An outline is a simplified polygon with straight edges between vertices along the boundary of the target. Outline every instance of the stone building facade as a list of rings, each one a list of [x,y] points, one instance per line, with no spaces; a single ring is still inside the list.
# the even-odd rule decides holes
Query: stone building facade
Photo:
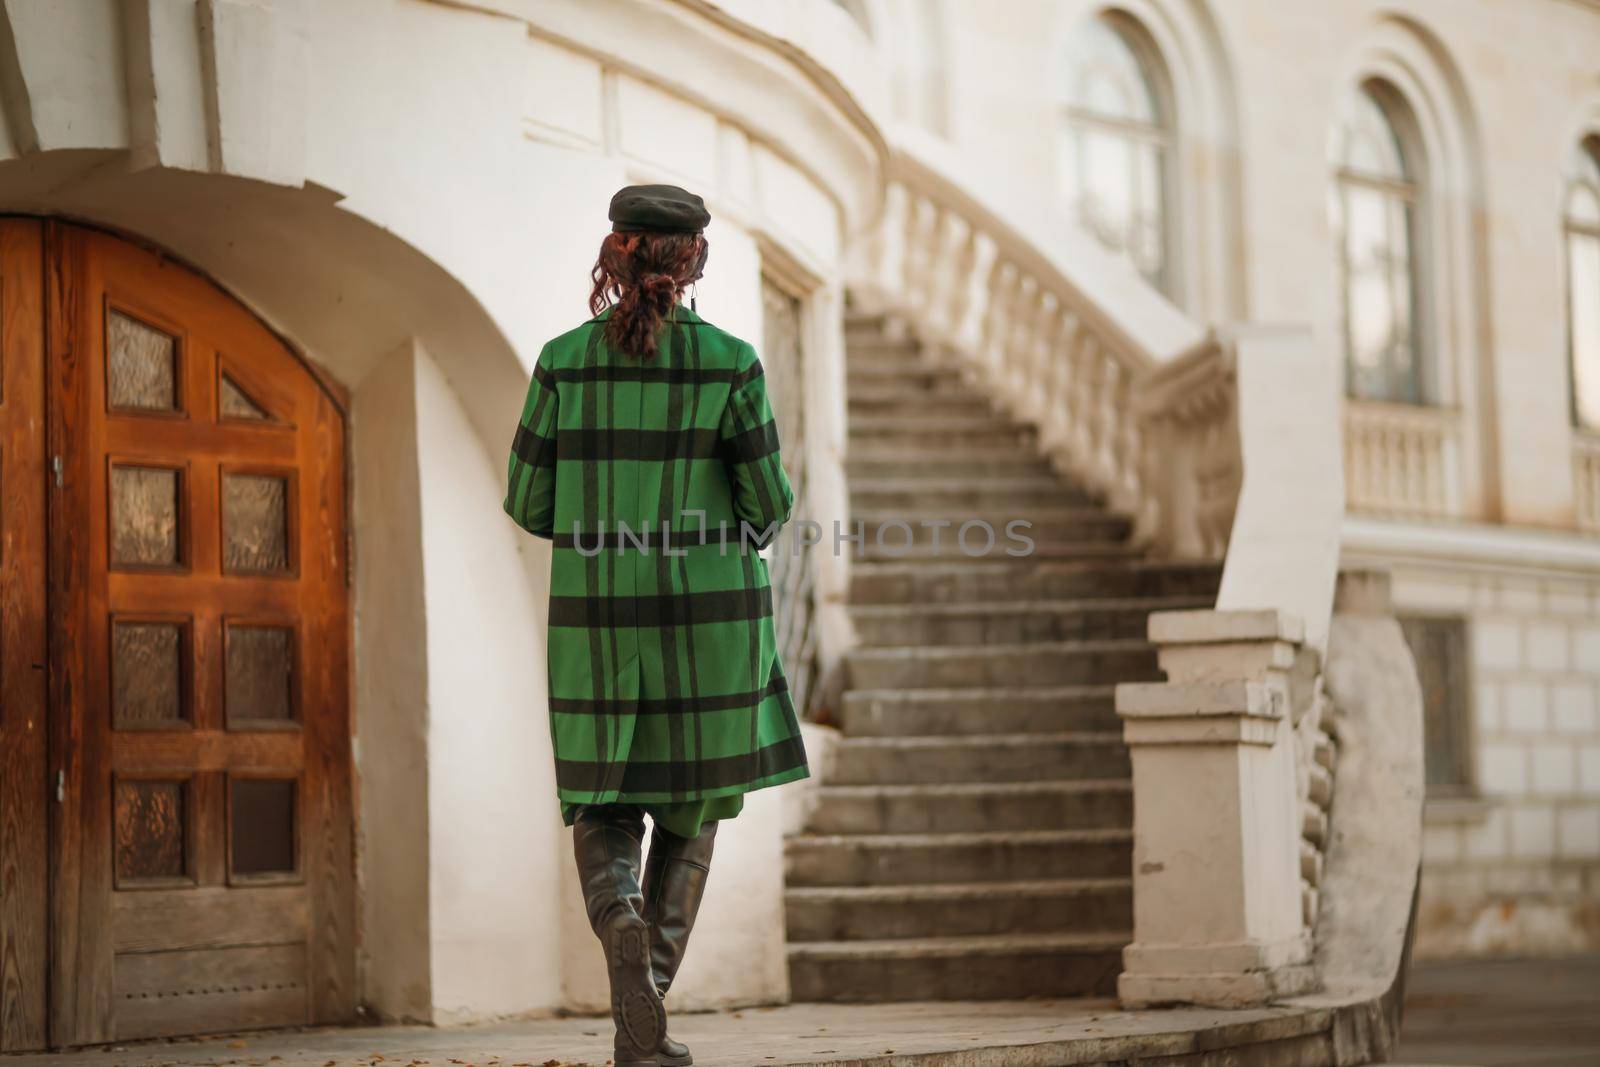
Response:
[[[1153,236],[1134,254],[1184,309],[1206,320],[1308,322],[1330,351],[1345,352],[1351,309],[1337,200],[1355,170],[1348,138],[1367,136],[1358,104],[1375,101],[1402,170],[1395,171],[1415,229],[1397,276],[1420,327],[1405,343],[1411,384],[1350,392],[1343,415],[1348,510],[1342,564],[1392,570],[1396,608],[1426,647],[1431,769],[1419,953],[1592,950],[1600,931],[1600,711],[1597,706],[1600,546],[1594,536],[1595,427],[1581,418],[1579,389],[1593,378],[1597,292],[1590,225],[1600,124],[1600,8],[1588,3],[1237,3],[1013,3],[1002,20],[980,5],[932,5],[950,34],[948,111],[942,133],[987,186],[1024,205],[1040,234],[1085,218],[1083,187],[1070,176],[1076,127],[1132,130],[1163,168],[1159,194],[1130,197],[1098,220],[1106,240],[1126,248],[1129,219],[1141,213]]]
[[[850,513],[847,317],[877,314],[1037,431],[1040,455],[1116,511],[1134,549],[1214,567],[1217,609],[1168,620],[1153,635],[1172,687],[1132,692],[1130,1001],[1253,1002],[1311,985],[1357,902],[1398,923],[1363,1005],[1393,986],[1409,873],[1379,885],[1351,875],[1375,862],[1335,847],[1339,789],[1322,723],[1342,690],[1305,664],[1335,664],[1334,582],[1340,564],[1393,570],[1395,607],[1443,666],[1423,663],[1430,746],[1450,767],[1429,802],[1421,947],[1435,952],[1593,946],[1600,864],[1600,456],[1573,384],[1591,384],[1585,155],[1600,139],[1600,9],[1579,0],[12,0],[0,5],[0,1048],[34,1048],[234,1025],[383,1017],[441,1023],[605,1005],[556,804],[542,684],[548,552],[501,519],[502,468],[529,373],[542,343],[586,316],[585,296],[608,196],[632,181],[676,181],[702,191],[716,220],[698,310],[721,327],[764,343],[813,518]],[[721,836],[709,912],[672,998],[676,1008],[784,1002],[785,842],[816,798],[802,787],[757,794]],[[850,614],[851,559],[816,552],[783,579],[823,702],[858,636]],[[1347,783],[1390,765],[1394,799],[1408,804],[1408,749],[1387,766],[1346,718]],[[1378,203],[1380,224],[1364,245],[1338,221]],[[203,966],[221,979],[210,1000],[175,977]],[[1211,804],[1192,805],[1169,782],[1203,775]],[[274,686],[229,689],[262,661]],[[837,737],[813,727],[820,771]]]

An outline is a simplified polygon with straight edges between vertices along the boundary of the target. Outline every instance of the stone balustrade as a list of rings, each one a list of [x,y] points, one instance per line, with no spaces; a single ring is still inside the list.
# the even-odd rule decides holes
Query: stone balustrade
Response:
[[[1352,511],[1395,517],[1430,519],[1461,517],[1463,511],[1461,415],[1456,409],[1349,400],[1345,401],[1343,432],[1348,503]]]

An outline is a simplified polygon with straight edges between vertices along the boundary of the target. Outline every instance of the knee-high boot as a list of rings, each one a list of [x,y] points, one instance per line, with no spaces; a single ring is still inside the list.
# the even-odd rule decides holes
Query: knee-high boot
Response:
[[[644,917],[644,900],[639,878],[644,827],[642,810],[634,805],[614,804],[580,807],[573,824],[575,855],[589,921],[604,949],[610,986],[612,1014],[615,1027],[615,1067],[658,1067],[657,1051],[666,1034],[665,1010],[652,976],[649,927]]]
[[[698,837],[684,838],[655,825],[644,877],[644,914],[650,930],[650,953],[655,986],[664,999],[681,964],[707,882],[717,825],[716,821],[703,823]],[[686,1067],[693,1062],[689,1048],[663,1034],[657,1053],[660,1067]]]

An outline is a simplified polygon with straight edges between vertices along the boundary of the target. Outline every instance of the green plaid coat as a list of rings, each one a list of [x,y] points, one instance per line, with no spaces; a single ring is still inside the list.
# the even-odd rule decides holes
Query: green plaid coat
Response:
[[[779,443],[759,360],[749,344],[705,322],[681,304],[662,332],[659,355],[647,363],[611,350],[602,339],[607,312],[546,344],[539,357],[511,450],[505,511],[525,530],[553,541],[548,633],[548,680],[558,796],[569,803],[670,803],[727,796],[803,778],[809,771],[775,638],[767,563],[757,552],[789,517],[794,495],[780,462]]]

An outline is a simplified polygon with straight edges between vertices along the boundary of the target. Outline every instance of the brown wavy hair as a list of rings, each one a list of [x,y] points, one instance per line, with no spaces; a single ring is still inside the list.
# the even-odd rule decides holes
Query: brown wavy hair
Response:
[[[614,349],[647,361],[657,356],[657,332],[683,291],[702,275],[708,245],[702,234],[641,231],[609,233],[603,241],[591,274],[593,286],[589,301],[591,313],[598,316],[606,307],[616,306],[605,327],[605,341]]]

